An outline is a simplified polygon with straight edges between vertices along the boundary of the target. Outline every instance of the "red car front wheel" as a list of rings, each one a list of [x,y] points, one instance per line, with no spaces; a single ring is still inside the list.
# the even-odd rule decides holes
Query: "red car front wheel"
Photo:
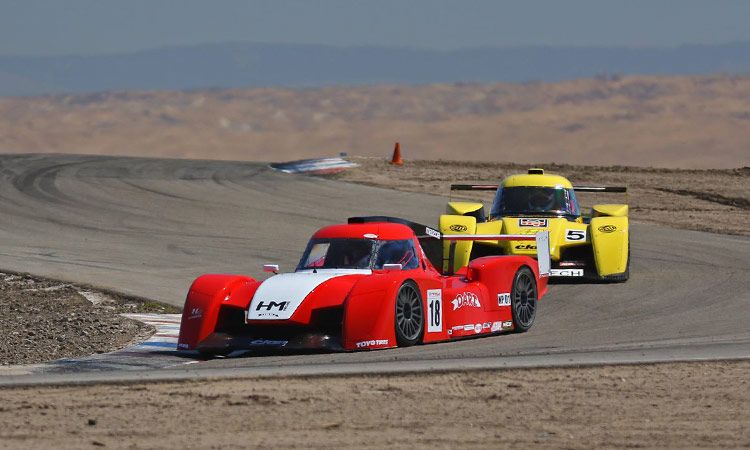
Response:
[[[422,299],[417,285],[412,281],[406,281],[400,288],[396,296],[395,313],[395,329],[398,346],[409,346],[417,344],[420,340],[422,336],[424,325],[424,317],[422,305]]]

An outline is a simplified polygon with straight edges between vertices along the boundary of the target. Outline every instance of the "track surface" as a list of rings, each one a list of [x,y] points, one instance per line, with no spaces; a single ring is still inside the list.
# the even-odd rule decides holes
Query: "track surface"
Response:
[[[191,279],[204,272],[235,272],[258,275],[262,263],[271,262],[291,270],[310,234],[319,227],[355,215],[388,214],[431,224],[445,207],[442,197],[406,193],[306,177],[277,174],[258,164],[249,163],[47,155],[8,155],[0,157],[0,268],[90,284],[181,306]],[[535,326],[528,333],[369,353],[266,356],[215,360],[199,363],[205,369],[364,363],[475,358],[657,347],[665,352],[686,346],[725,343],[747,350],[750,343],[750,296],[746,288],[750,279],[746,269],[750,263],[750,239],[633,224],[631,281],[621,285],[556,285],[542,302]]]

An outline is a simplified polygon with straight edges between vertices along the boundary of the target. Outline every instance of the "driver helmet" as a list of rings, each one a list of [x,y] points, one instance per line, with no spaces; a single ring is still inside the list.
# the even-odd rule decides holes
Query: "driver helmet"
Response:
[[[549,190],[535,189],[530,195],[528,199],[528,205],[530,210],[535,211],[547,211],[552,210],[555,205],[555,190]]]

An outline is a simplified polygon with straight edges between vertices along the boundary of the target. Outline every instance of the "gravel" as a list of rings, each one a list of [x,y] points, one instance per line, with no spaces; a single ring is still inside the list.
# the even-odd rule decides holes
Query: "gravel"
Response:
[[[66,283],[22,274],[0,272],[0,332],[4,337],[0,342],[0,365],[31,364],[62,358],[77,357],[112,351],[147,338],[154,330],[145,324],[123,317],[120,313],[157,312],[174,312],[174,308],[154,303],[103,292]],[[95,305],[87,297],[95,300]]]

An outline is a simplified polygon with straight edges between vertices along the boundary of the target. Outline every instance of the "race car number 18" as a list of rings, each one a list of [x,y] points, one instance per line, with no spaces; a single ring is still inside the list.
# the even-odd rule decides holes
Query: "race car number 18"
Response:
[[[427,290],[428,314],[429,318],[428,323],[428,332],[441,332],[443,328],[442,325],[442,291],[438,288],[433,290]]]

